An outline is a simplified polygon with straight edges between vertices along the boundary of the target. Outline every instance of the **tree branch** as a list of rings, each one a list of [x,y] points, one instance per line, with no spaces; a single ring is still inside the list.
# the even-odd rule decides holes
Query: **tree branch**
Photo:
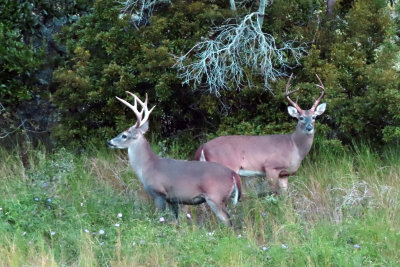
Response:
[[[141,21],[145,21],[147,23],[152,15],[153,12],[155,7],[156,6],[160,4],[165,3],[171,4],[171,0],[127,0],[125,1],[118,1],[123,5],[123,9],[122,7],[120,13],[123,17],[123,15],[129,15],[133,18],[132,19],[135,24],[139,24]]]
[[[296,64],[299,64],[299,60],[306,50],[301,46],[294,47],[295,41],[284,42],[279,48],[273,36],[262,31],[258,23],[257,18],[260,14],[257,12],[246,15],[239,25],[233,24],[224,25],[213,30],[220,33],[213,39],[207,39],[198,43],[193,47],[184,55],[179,57],[175,57],[176,61],[174,67],[178,69],[178,77],[182,79],[184,84],[188,84],[192,83],[195,88],[201,85],[206,85],[210,92],[219,95],[219,90],[228,89],[232,87],[238,89],[245,84],[250,87],[254,86],[252,79],[252,75],[261,75],[264,80],[264,89],[271,90],[269,82],[286,75],[282,70],[291,68],[288,64],[288,57],[289,53],[293,57]]]

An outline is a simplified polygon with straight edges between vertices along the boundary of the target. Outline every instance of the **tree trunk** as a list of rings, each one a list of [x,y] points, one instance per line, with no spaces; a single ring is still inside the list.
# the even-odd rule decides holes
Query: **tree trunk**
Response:
[[[267,0],[260,0],[260,2],[258,12],[259,13],[257,17],[257,21],[260,28],[261,30],[264,19],[266,3]]]
[[[230,6],[232,11],[236,11],[236,7],[235,0],[230,0]]]

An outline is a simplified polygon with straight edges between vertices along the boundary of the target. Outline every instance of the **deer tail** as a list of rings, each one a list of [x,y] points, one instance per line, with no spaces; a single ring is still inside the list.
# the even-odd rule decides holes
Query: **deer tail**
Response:
[[[195,154],[195,160],[202,161],[207,161],[205,157],[204,152],[203,145],[201,145],[197,150]]]
[[[240,199],[242,194],[241,181],[241,180],[238,174],[236,173],[234,173],[232,179],[233,177],[233,186],[234,186],[232,194],[233,194],[233,204],[235,204],[236,205]]]

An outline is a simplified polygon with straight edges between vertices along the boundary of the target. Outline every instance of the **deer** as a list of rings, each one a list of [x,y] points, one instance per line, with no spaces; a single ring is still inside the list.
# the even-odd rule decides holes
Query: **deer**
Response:
[[[126,100],[116,97],[120,101],[132,110],[136,116],[137,120],[135,124],[112,139],[107,141],[107,145],[111,148],[127,149],[130,164],[134,172],[141,182],[144,188],[153,200],[157,210],[162,211],[166,209],[167,203],[178,220],[178,214],[179,204],[190,205],[197,205],[206,202],[219,220],[228,226],[232,226],[226,205],[229,198],[236,204],[241,197],[241,181],[239,175],[230,169],[217,163],[211,162],[190,161],[165,158],[160,157],[154,153],[144,135],[149,129],[148,119],[155,106],[149,110],[147,106],[148,99],[147,94],[144,103],[134,94],[127,91],[134,99],[134,105],[130,104]],[[142,107],[140,112],[137,103]]]
[[[266,176],[269,182],[272,193],[286,192],[288,187],[288,176],[292,175],[296,173],[302,161],[310,151],[313,142],[315,130],[315,121],[316,117],[324,113],[326,107],[326,103],[319,104],[325,93],[325,88],[320,78],[316,75],[320,84],[316,86],[322,89],[321,95],[315,101],[310,110],[303,110],[297,103],[298,97],[295,102],[289,97],[300,89],[290,91],[290,83],[293,73],[287,82],[285,94],[287,101],[292,105],[287,107],[289,115],[297,119],[298,121],[295,131],[290,134],[250,136],[243,135],[221,136],[200,145],[195,154],[195,160],[211,162],[216,162],[229,168],[236,172],[241,176],[245,177],[254,176]]]

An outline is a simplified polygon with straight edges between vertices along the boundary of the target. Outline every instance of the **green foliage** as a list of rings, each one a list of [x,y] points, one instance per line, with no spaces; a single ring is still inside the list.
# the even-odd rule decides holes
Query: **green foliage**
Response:
[[[31,141],[29,136],[38,133],[46,133],[49,129],[48,125],[52,124],[54,116],[49,116],[48,110],[54,111],[46,99],[49,94],[50,85],[52,81],[52,72],[54,68],[60,61],[63,48],[56,45],[52,36],[63,24],[70,23],[78,12],[84,13],[93,1],[35,0],[36,1],[21,0],[9,1],[9,0],[0,1],[0,120],[0,139],[4,139],[5,146],[21,141],[21,136],[26,141]]]
[[[126,97],[124,91],[129,90],[143,97],[148,92],[150,105],[157,104],[150,121],[152,134],[164,137],[168,146],[185,139],[185,154],[189,154],[199,143],[193,136],[205,140],[217,135],[230,134],[258,134],[287,133],[293,131],[295,122],[287,114],[284,92],[287,79],[270,82],[274,95],[263,91],[263,81],[256,74],[251,77],[257,86],[253,88],[243,87],[240,92],[224,91],[219,99],[200,90],[194,92],[187,86],[182,86],[176,75],[173,54],[178,55],[185,53],[204,36],[208,36],[211,26],[220,24],[228,17],[234,17],[227,2],[191,1],[174,1],[173,5],[161,5],[153,14],[150,25],[142,26],[138,29],[133,26],[129,16],[119,17],[120,6],[116,1],[102,0],[95,3],[93,12],[83,17],[74,24],[65,28],[58,38],[68,47],[68,62],[54,73],[58,85],[53,99],[61,111],[61,122],[53,132],[55,137],[64,145],[85,146],[88,142],[101,143],[133,124],[135,119],[132,113],[116,100],[114,96]],[[295,74],[292,87],[300,87],[299,105],[307,110],[319,93],[315,74],[319,75],[327,89],[326,97],[327,111],[318,121],[317,131],[322,135],[315,138],[319,146],[335,146],[339,151],[343,149],[342,145],[352,144],[353,136],[379,146],[385,143],[397,142],[399,135],[400,116],[395,104],[399,102],[399,66],[400,52],[397,39],[398,21],[390,17],[390,11],[384,1],[339,1],[336,6],[337,17],[325,17],[325,1],[276,1],[267,9],[263,28],[265,32],[273,34],[278,43],[288,39],[308,44],[309,50],[298,67],[286,72]],[[252,6],[239,8],[238,15],[247,14]]]
[[[31,30],[29,23],[33,23],[33,17],[31,14],[30,6],[27,2],[23,3],[19,3],[19,1],[7,1],[0,3],[0,33],[2,37],[0,39],[0,96],[2,104],[8,104],[20,101],[31,97],[32,91],[34,89],[33,80],[33,73],[37,70],[41,63],[42,52],[35,49],[31,43],[24,40],[23,32]]]
[[[394,128],[399,124],[398,115],[398,110],[394,108],[393,103],[399,101],[399,73],[396,69],[397,61],[397,56],[399,49],[396,43],[395,26],[383,1],[357,1],[341,21],[327,21],[325,29],[320,31],[317,43],[311,48],[309,56],[305,58],[302,74],[310,80],[314,73],[318,73],[328,89],[326,100],[328,104],[328,110],[329,121],[325,119],[332,128],[333,133],[346,143],[350,143],[354,135],[372,143],[381,144],[383,140],[388,141],[396,138]]]
[[[151,130],[159,135],[168,136],[179,135],[179,130],[197,127],[204,122],[198,108],[198,99],[200,94],[180,85],[180,81],[176,77],[175,70],[171,68],[174,63],[172,54],[178,54],[193,45],[196,40],[206,34],[212,24],[223,19],[223,11],[215,5],[208,5],[198,2],[177,1],[174,5],[165,7],[152,17],[150,25],[141,27],[138,31],[129,21],[129,17],[119,18],[118,14],[121,7],[116,1],[106,0],[95,2],[93,13],[83,17],[76,23],[67,28],[59,36],[60,40],[66,43],[69,53],[69,63],[56,71],[55,76],[58,86],[53,100],[61,109],[62,121],[53,134],[61,143],[74,146],[85,146],[88,140],[99,143],[111,137],[134,123],[135,119],[132,113],[116,100],[115,96],[126,98],[125,90],[137,93],[141,98],[148,92],[150,105],[157,105],[150,120]]]

